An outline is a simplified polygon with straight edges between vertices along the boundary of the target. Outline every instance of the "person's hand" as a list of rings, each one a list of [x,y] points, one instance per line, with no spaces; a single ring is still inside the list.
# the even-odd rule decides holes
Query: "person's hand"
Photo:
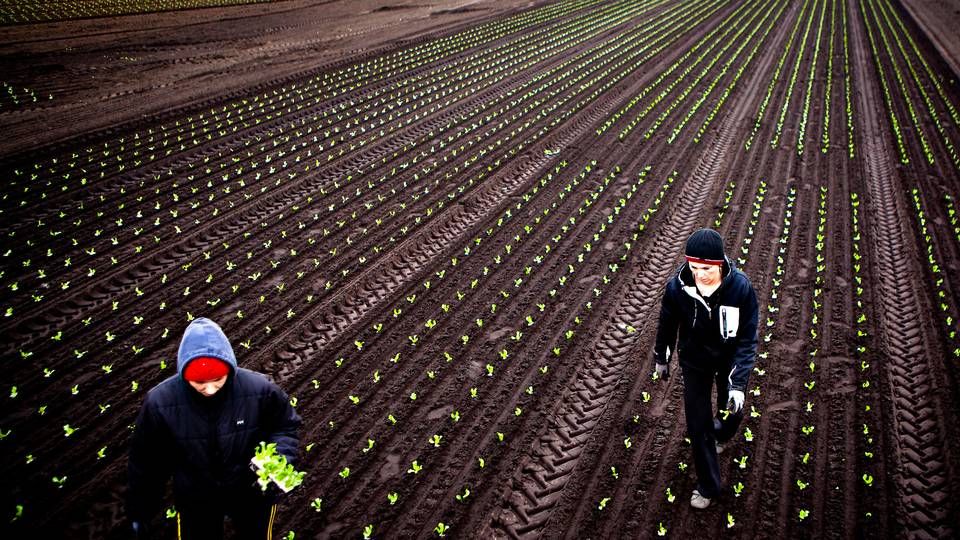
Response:
[[[658,378],[665,379],[669,377],[670,372],[669,363],[660,364],[662,363],[655,363],[655,373]]]
[[[266,489],[263,489],[257,481],[254,481],[252,485],[256,493],[271,502],[277,502],[285,493],[272,481],[268,482]]]
[[[148,538],[148,529],[147,525],[143,522],[139,521],[133,521],[131,524],[131,530],[132,528],[134,538],[139,540]]]
[[[728,394],[728,400],[727,407],[731,412],[735,414],[741,411],[744,405],[745,396],[743,391],[737,390],[730,390]]]

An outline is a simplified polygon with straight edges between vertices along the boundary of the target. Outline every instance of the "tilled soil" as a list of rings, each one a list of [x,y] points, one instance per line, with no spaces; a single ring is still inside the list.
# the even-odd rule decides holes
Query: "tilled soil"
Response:
[[[3,472],[11,481],[0,502],[6,534],[75,538],[124,537],[126,444],[143,392],[172,374],[181,330],[193,316],[213,317],[231,337],[241,365],[264,372],[290,394],[302,418],[304,484],[283,500],[275,533],[306,538],[541,537],[545,538],[750,537],[954,537],[959,520],[957,277],[950,271],[960,256],[957,88],[936,48],[956,37],[924,34],[900,5],[885,0],[570,2],[293,2],[3,28],[5,78],[55,98],[29,107],[2,102],[4,197],[0,348],[9,388],[0,419]],[[685,237],[703,225],[720,230],[730,256],[752,278],[761,306],[757,367],[751,377],[744,428],[719,456],[728,490],[705,512],[687,504],[696,481],[683,418],[681,375],[654,381],[651,355],[663,286],[680,265]],[[156,526],[171,536],[174,521],[158,516]]]

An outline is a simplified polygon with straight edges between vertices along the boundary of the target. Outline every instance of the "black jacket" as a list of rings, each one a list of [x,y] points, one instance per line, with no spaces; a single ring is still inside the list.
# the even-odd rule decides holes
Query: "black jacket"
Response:
[[[737,269],[728,257],[722,270],[724,276],[720,286],[708,299],[704,299],[697,290],[693,276],[687,263],[683,263],[665,286],[654,353],[656,363],[668,363],[667,349],[678,351],[681,366],[685,369],[708,371],[730,370],[728,378],[729,390],[745,391],[755,360],[757,344],[758,304],[753,286],[745,274]]]
[[[260,491],[249,465],[259,441],[276,442],[278,453],[285,455],[290,462],[296,462],[299,445],[297,431],[302,421],[290,404],[288,396],[262,374],[237,367],[232,350],[218,326],[205,319],[198,319],[187,329],[178,358],[179,373],[162,382],[148,392],[137,418],[128,464],[129,484],[127,511],[130,521],[148,522],[160,510],[166,481],[173,476],[175,504],[179,510],[222,500],[246,490],[253,493]],[[205,397],[191,387],[182,377],[183,368],[193,357],[213,355],[228,362],[232,370],[224,387],[213,396]]]

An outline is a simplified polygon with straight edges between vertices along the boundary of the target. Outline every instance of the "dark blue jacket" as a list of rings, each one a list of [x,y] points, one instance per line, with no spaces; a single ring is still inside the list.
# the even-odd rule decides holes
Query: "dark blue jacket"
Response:
[[[278,387],[261,374],[238,367],[230,343],[217,325],[208,319],[197,318],[188,326],[181,342],[177,360],[178,374],[162,382],[148,392],[137,419],[129,459],[129,486],[127,512],[131,521],[148,521],[160,510],[166,481],[173,476],[175,503],[178,509],[196,507],[212,500],[221,500],[246,490],[257,493],[256,477],[249,466],[259,441],[276,442],[278,451],[294,463],[299,449],[298,429],[302,421],[290,404],[288,396]],[[191,387],[182,377],[183,370],[189,361],[201,356],[219,357],[230,365],[231,371],[223,388],[211,397],[205,397]]]
[[[720,287],[706,300],[699,294],[692,274],[687,263],[683,263],[666,285],[663,296],[654,354],[656,363],[668,363],[667,349],[678,351],[680,365],[685,369],[694,369],[706,372],[728,371],[729,390],[745,390],[754,365],[757,345],[758,305],[754,288],[745,274],[737,269],[730,259],[726,258],[722,271],[723,277]]]

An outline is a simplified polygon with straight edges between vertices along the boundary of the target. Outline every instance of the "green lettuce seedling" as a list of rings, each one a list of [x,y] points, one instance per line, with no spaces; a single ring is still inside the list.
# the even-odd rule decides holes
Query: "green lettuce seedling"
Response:
[[[301,484],[306,473],[296,471],[292,464],[288,463],[286,457],[277,453],[275,443],[260,442],[251,463],[252,467],[257,474],[259,486],[265,492],[271,481],[284,492],[288,492]]]

